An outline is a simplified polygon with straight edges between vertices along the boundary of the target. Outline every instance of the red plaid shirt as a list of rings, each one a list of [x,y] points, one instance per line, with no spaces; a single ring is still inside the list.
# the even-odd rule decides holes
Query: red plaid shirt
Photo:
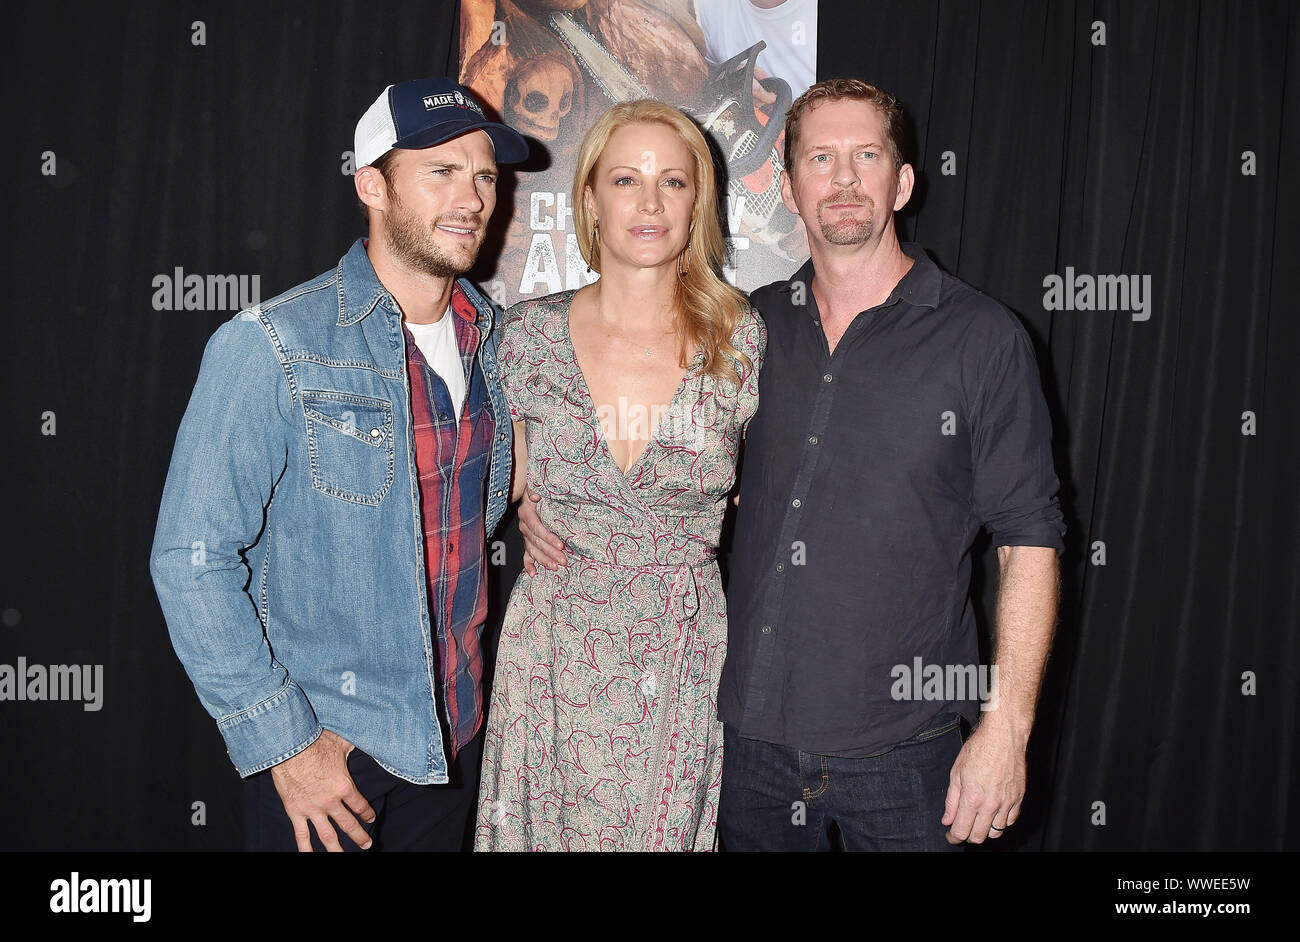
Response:
[[[467,379],[466,400],[458,423],[445,383],[426,362],[409,331],[404,328],[421,505],[430,615],[437,639],[438,672],[443,685],[442,699],[449,736],[448,763],[479,730],[482,720],[482,660],[480,637],[487,613],[487,591],[484,513],[487,469],[495,422],[482,371],[476,357],[480,337],[476,309],[456,284],[451,300],[456,338]]]

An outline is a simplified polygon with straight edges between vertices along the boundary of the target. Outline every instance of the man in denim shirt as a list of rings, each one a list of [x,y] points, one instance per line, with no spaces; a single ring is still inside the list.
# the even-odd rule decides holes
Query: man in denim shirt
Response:
[[[488,120],[468,90],[447,79],[424,79],[387,87],[357,124],[355,189],[369,220],[370,239],[358,239],[336,268],[230,320],[210,340],[174,451],[152,550],[151,569],[174,646],[245,784],[245,844],[250,849],[461,849],[477,783],[482,707],[479,637],[486,615],[485,544],[507,507],[513,442],[496,362],[492,304],[459,275],[473,266],[495,203],[498,165],[524,160],[528,144],[514,130]]]

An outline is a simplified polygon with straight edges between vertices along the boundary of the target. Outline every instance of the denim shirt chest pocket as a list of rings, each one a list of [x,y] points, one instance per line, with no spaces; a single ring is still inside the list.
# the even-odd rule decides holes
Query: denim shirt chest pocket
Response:
[[[328,496],[346,501],[373,506],[380,504],[388,493],[394,480],[395,454],[393,405],[388,400],[329,390],[303,389],[301,398],[306,428],[307,451],[313,488]]]

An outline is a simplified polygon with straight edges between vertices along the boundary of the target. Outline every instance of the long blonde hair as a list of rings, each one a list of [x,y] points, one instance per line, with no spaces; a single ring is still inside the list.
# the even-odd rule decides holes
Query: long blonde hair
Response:
[[[633,124],[659,123],[675,131],[692,155],[695,165],[691,232],[678,266],[685,262],[686,272],[678,277],[675,307],[680,366],[687,368],[687,352],[698,346],[704,355],[703,372],[718,378],[728,378],[739,387],[741,376],[729,360],[742,361],[747,372],[753,368],[752,360],[731,344],[732,335],[747,304],[745,296],[722,277],[721,268],[725,247],[717,206],[717,185],[712,157],[702,132],[691,119],[674,107],[657,100],[643,99],[614,105],[595,121],[581,143],[575,172],[572,201],[577,240],[581,254],[593,270],[600,272],[599,246],[584,196],[584,188],[591,184],[597,162],[615,131]]]

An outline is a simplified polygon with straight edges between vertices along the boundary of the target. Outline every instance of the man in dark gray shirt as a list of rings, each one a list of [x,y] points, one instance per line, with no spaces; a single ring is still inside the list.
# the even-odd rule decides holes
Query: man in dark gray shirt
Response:
[[[1063,528],[1050,449],[1051,430],[1030,340],[1010,310],[936,267],[918,245],[898,243],[892,214],[906,204],[915,180],[900,151],[901,110],[892,97],[855,79],[814,84],[788,113],[783,197],[805,222],[812,258],[789,280],[760,288],[750,298],[769,328],[758,412],[747,431],[728,588],[729,644],[718,701],[725,734],[719,832],[728,850],[826,850],[832,820],[849,850],[944,850],[998,836],[1017,819],[1025,789],[1025,752],[1055,618]],[[970,546],[983,526],[998,549],[1000,577],[993,665],[980,665],[970,593]],[[529,553],[553,560],[527,500],[520,514]],[[961,719],[976,726],[963,745]]]

